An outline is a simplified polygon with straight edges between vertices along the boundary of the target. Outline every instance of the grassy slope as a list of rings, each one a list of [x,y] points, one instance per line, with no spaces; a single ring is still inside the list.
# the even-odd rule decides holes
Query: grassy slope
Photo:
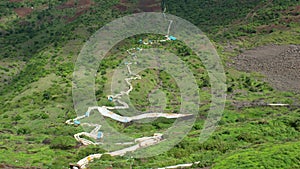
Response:
[[[75,148],[76,144],[71,136],[82,129],[66,126],[62,123],[67,119],[75,116],[72,104],[71,91],[71,76],[74,60],[85,40],[102,25],[120,14],[110,8],[115,1],[99,1],[92,8],[95,12],[88,12],[72,22],[66,23],[62,16],[76,14],[76,9],[70,9],[58,10],[54,7],[62,3],[53,1],[50,10],[36,10],[25,18],[17,18],[12,9],[23,6],[33,6],[39,9],[49,1],[14,3],[2,2],[3,13],[1,18],[5,18],[6,22],[0,24],[1,38],[1,61],[7,62],[0,67],[10,68],[8,75],[3,68],[5,76],[10,77],[0,91],[1,110],[0,115],[0,163],[8,164],[16,166],[37,166],[47,168],[60,168],[83,157],[87,154],[97,151],[104,151],[97,148],[84,147],[79,149]],[[134,161],[133,165],[137,168],[155,167],[193,161],[201,161],[198,167],[213,166],[226,166],[233,168],[235,163],[242,164],[238,168],[249,168],[251,164],[260,165],[270,158],[264,154],[284,153],[299,145],[299,110],[282,108],[246,108],[239,110],[231,106],[229,101],[219,128],[207,142],[201,145],[196,141],[204,119],[198,119],[189,135],[177,146],[170,151],[156,157]],[[229,1],[225,3],[221,1],[212,2],[208,1],[177,1],[173,3],[169,0],[167,4],[169,12],[191,21],[205,31],[214,40],[220,54],[225,59],[238,54],[242,48],[249,48],[267,43],[281,43],[300,44],[298,24],[293,22],[281,22],[286,17],[293,17],[293,14],[283,12],[298,2],[296,1],[276,1],[272,3],[257,1],[242,1],[238,3],[234,1]],[[254,76],[234,71],[228,70],[229,86],[234,86],[233,90],[243,90],[248,92],[234,94],[232,99],[239,100],[255,100],[262,99],[286,102],[293,102],[295,97],[299,99],[299,95],[283,92],[274,92],[265,84],[258,86]],[[146,126],[134,125],[126,128],[122,125],[112,122],[119,129],[129,134],[139,132],[136,136],[143,134],[148,135],[154,132],[167,127],[170,121],[158,121]],[[100,166],[109,166],[112,160],[115,168],[121,168],[128,167],[130,162],[124,158],[107,158],[92,164],[96,168]],[[288,159],[284,154],[282,158],[290,166],[297,164],[297,152],[291,152]],[[104,99],[105,93],[102,93],[103,76],[99,76],[99,103],[107,103]],[[279,26],[261,31],[261,26],[273,24],[284,25],[284,29]],[[132,100],[145,99],[138,91],[134,91]],[[16,74],[6,63],[15,63],[16,69],[20,69],[20,73]],[[282,147],[276,146],[280,151],[268,148],[274,144],[279,144],[290,142]],[[227,41],[236,46],[235,50],[227,52]],[[209,105],[203,105],[201,109],[200,115],[204,115]],[[257,153],[262,158],[253,158],[250,153]],[[201,95],[205,98],[209,98],[209,94],[204,91]],[[238,162],[236,156],[242,156],[246,159]],[[272,168],[280,167],[275,159]],[[31,26],[20,26],[19,22],[25,22]],[[247,18],[248,13],[256,13],[253,17]],[[248,84],[246,77],[250,77],[252,84]],[[157,78],[150,73],[144,76]],[[114,65],[107,60],[108,67]],[[145,104],[137,102],[136,104],[148,106]],[[234,15],[238,9],[238,15]],[[23,60],[22,64],[17,60]],[[154,83],[149,86],[155,87]],[[50,145],[46,140],[50,140]]]
[[[218,168],[222,169],[229,168],[227,169],[236,168],[276,168],[280,169],[289,168],[299,168],[299,153],[297,150],[300,146],[299,142],[288,142],[290,143],[280,144],[279,145],[275,144],[270,145],[270,144],[266,145],[253,149],[254,148],[247,149],[231,155],[229,155],[220,161],[218,161],[214,168],[218,169]]]

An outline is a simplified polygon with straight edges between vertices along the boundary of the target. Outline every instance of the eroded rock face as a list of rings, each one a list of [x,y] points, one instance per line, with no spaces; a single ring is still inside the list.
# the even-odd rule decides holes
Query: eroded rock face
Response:
[[[249,72],[257,72],[261,73],[266,76],[266,80],[271,83],[273,87],[279,90],[289,91],[293,91],[299,93],[300,91],[300,45],[270,45],[261,47],[246,51],[240,55],[234,58],[232,63],[228,64],[229,66],[233,66],[239,70]]]

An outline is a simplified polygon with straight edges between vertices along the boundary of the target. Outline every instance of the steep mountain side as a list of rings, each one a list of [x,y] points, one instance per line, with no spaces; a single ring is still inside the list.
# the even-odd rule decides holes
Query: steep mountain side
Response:
[[[90,168],[130,168],[152,168],[201,161],[193,167],[232,168],[250,168],[262,167],[267,168],[284,168],[282,163],[291,168],[299,168],[300,160],[296,149],[300,143],[300,124],[299,107],[300,95],[292,91],[279,91],[267,82],[261,74],[252,71],[244,72],[249,62],[241,62],[243,69],[237,70],[231,63],[256,52],[245,50],[268,44],[285,44],[300,45],[300,2],[296,0],[252,0],[248,1],[242,0],[169,0],[165,1],[151,0],[50,0],[11,0],[0,2],[0,145],[0,168],[68,168],[68,163],[72,163],[90,154],[105,152],[101,148],[94,146],[83,147],[73,139],[73,135],[83,130],[79,127],[75,128],[64,124],[67,119],[76,117],[72,100],[72,74],[77,56],[84,44],[95,31],[116,18],[135,12],[161,11],[166,5],[167,12],[183,18],[195,24],[209,36],[223,61],[226,70],[228,90],[228,98],[222,119],[217,130],[207,142],[200,144],[198,138],[210,105],[210,86],[206,71],[190,50],[186,48],[179,42],[168,43],[161,47],[178,55],[188,64],[197,78],[202,102],[197,120],[191,132],[176,146],[169,151],[158,156],[145,159],[128,159],[121,157],[106,157],[91,164]],[[132,84],[139,87],[131,94],[132,103],[140,110],[149,108],[148,93],[152,89],[161,87],[168,97],[167,111],[178,112],[178,93],[172,77],[156,70],[146,70],[142,74],[145,80]],[[99,105],[111,105],[106,96],[109,91],[108,83],[113,70],[125,56],[126,50],[132,46],[138,46],[137,42],[139,38],[152,39],[158,37],[153,35],[143,35],[123,40],[110,54],[96,76],[96,96]],[[171,120],[158,119],[152,123],[124,125],[109,121],[113,127],[120,131],[137,138],[168,128],[172,124]],[[291,107],[266,107],[251,103],[290,103]],[[255,59],[250,70],[256,69]],[[269,158],[269,154],[275,158]]]

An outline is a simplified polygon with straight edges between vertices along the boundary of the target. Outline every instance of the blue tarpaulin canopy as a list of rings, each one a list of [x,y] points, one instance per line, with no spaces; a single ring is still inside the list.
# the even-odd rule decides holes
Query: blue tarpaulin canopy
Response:
[[[97,136],[97,140],[98,139],[102,138],[102,132],[98,132]]]
[[[80,125],[80,121],[76,120],[74,122],[75,125]]]
[[[108,98],[109,101],[113,101],[113,98],[111,97]]]
[[[169,36],[169,39],[172,40],[177,40],[177,38],[173,36]]]

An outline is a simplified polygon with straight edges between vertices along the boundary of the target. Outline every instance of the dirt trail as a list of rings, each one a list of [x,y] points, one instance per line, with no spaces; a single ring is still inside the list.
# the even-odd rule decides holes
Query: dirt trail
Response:
[[[299,93],[300,91],[300,45],[270,45],[261,47],[246,51],[237,57],[233,58],[233,62],[227,65],[232,66],[239,70],[249,72],[257,72],[261,73],[266,76],[265,80],[271,83],[272,86],[276,89],[286,91],[291,91]]]

